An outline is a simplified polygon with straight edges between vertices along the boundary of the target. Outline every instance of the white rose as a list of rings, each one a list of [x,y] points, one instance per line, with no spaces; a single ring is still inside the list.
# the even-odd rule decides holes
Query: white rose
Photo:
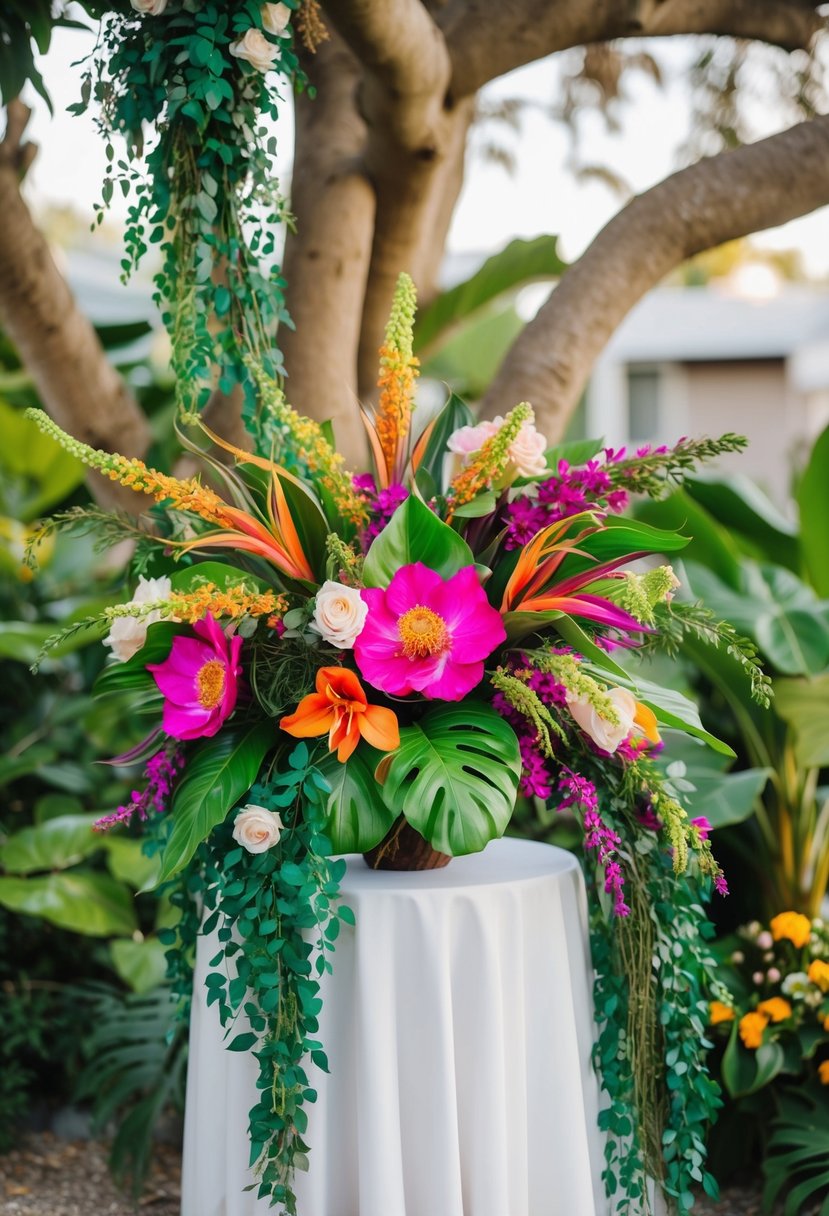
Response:
[[[272,35],[280,35],[285,31],[292,14],[291,9],[283,3],[265,3],[261,9],[261,16],[264,29]]]
[[[274,846],[279,840],[283,825],[280,814],[254,804],[248,804],[239,813],[234,821],[233,839],[252,854],[260,854]]]
[[[358,589],[348,587],[335,581],[327,580],[321,587],[316,596],[313,626],[327,642],[340,649],[351,649],[362,630],[368,610],[368,606],[363,599]]]
[[[168,0],[130,0],[131,5],[134,10],[140,13],[154,16],[161,15],[164,11],[167,5]]]
[[[127,615],[113,618],[108,636],[104,640],[104,645],[111,647],[114,657],[123,662],[133,657],[145,644],[148,626],[162,618],[162,610],[155,609],[138,617]],[[138,585],[132,598],[127,605],[141,605],[169,599],[172,591],[171,582],[168,576],[149,580],[140,575]]]
[[[509,449],[510,461],[519,477],[530,477],[540,475],[548,471],[545,456],[547,444],[546,437],[538,431],[533,423],[525,422]]]
[[[228,48],[231,54],[240,59],[248,61],[254,68],[263,73],[272,69],[279,49],[265,37],[263,31],[253,28],[247,30],[243,38],[231,44]]]
[[[568,693],[567,704],[569,711],[577,723],[600,749],[609,753],[614,753],[620,744],[632,732],[637,706],[635,699],[630,692],[620,687],[609,689],[606,695],[611,702],[619,720],[618,725],[601,716],[587,698],[574,696]]]

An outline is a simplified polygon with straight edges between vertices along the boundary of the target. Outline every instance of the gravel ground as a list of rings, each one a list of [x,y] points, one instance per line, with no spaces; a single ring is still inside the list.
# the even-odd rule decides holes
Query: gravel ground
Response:
[[[0,1213],[4,1216],[135,1216],[136,1210],[131,1201],[117,1190],[108,1174],[106,1146],[88,1141],[74,1143],[61,1140],[48,1133],[29,1136],[23,1146],[0,1159]],[[138,1204],[138,1216],[179,1216],[180,1178],[180,1158],[176,1149],[161,1144],[157,1150],[157,1159],[145,1192]],[[694,1210],[694,1216],[761,1216],[760,1192],[741,1189],[728,1189],[716,1204],[701,1196]]]

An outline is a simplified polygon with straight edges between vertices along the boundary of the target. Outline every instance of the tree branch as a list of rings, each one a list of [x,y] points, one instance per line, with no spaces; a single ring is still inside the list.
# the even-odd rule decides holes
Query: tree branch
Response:
[[[827,19],[819,14],[817,4],[801,0],[556,0],[521,0],[506,7],[495,0],[450,0],[438,19],[452,60],[451,92],[456,98],[473,94],[487,82],[514,69],[561,50],[590,43],[631,36],[641,37],[704,33],[764,41],[790,50],[807,48],[820,30],[827,28]]]
[[[829,115],[802,123],[772,137],[702,161],[675,174],[631,202],[608,223],[581,258],[567,272],[542,309],[512,345],[481,404],[482,417],[504,413],[518,401],[528,400],[535,406],[541,428],[552,442],[562,434],[597,357],[618,325],[637,302],[671,270],[690,256],[736,238],[782,224],[829,203],[829,120]]]
[[[375,195],[363,171],[362,158],[366,132],[356,107],[356,92],[360,76],[359,64],[340,38],[335,34],[303,63],[318,94],[315,100],[299,95],[295,109],[296,143],[291,203],[297,218],[297,231],[287,239],[285,262],[288,308],[297,331],[282,327],[279,337],[288,376],[286,393],[294,408],[316,420],[332,419],[338,444],[351,467],[362,467],[366,459],[365,440],[355,406],[359,330],[374,227]]]
[[[62,427],[89,445],[133,457],[143,457],[152,438],[146,418],[118,372],[111,366],[91,324],[82,313],[53,260],[45,239],[34,223],[20,193],[20,182],[37,149],[22,141],[30,112],[21,102],[15,100],[8,105],[6,130],[0,148],[0,322],[30,373],[45,408]],[[94,474],[89,479],[94,495],[105,506],[118,506],[135,514],[145,507],[145,500],[130,490]]]

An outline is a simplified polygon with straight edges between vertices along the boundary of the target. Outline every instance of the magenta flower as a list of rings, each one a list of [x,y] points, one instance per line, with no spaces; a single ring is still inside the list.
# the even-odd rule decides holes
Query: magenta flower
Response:
[[[204,619],[192,626],[197,637],[178,636],[174,638],[169,656],[163,663],[147,665],[164,697],[163,728],[168,735],[176,739],[187,740],[215,735],[236,706],[240,671],[239,654],[243,640],[237,636],[229,637],[209,612]]]
[[[447,580],[418,561],[398,570],[385,590],[369,589],[361,593],[368,606],[367,619],[353,649],[356,662],[365,679],[380,691],[399,696],[419,691],[429,699],[459,701],[481,681],[484,673],[483,660],[507,638],[500,614],[490,606],[473,566],[465,567]]]

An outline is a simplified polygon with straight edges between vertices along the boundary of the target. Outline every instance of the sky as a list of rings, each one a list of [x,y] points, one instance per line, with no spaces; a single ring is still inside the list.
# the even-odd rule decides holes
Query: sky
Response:
[[[569,261],[579,255],[620,206],[620,198],[601,181],[577,182],[568,168],[569,134],[545,115],[542,109],[555,100],[561,57],[528,66],[493,83],[486,91],[487,100],[520,98],[525,102],[519,135],[490,126],[474,133],[466,180],[449,235],[448,251],[458,254],[487,254],[500,248],[513,238],[549,233],[559,234],[561,254]],[[50,52],[39,63],[54,103],[54,117],[36,95],[25,97],[35,110],[29,133],[41,149],[26,181],[26,193],[35,210],[53,204],[69,205],[91,221],[105,167],[102,142],[89,113],[79,118],[66,113],[66,107],[79,98],[81,68],[72,64],[91,49],[93,35],[73,30],[56,30]],[[585,162],[605,164],[623,176],[636,193],[653,185],[679,166],[678,152],[691,127],[686,70],[699,45],[692,39],[672,39],[655,47],[668,83],[661,88],[643,74],[630,77],[630,99],[621,111],[622,133],[608,134],[601,119],[590,115],[584,123],[580,153]],[[756,244],[770,249],[800,248],[807,273],[819,277],[829,276],[829,207],[755,238]],[[786,118],[769,104],[761,68],[749,107],[753,129],[758,138],[787,125]],[[290,104],[277,124],[279,151],[277,170],[282,177],[289,172],[293,148]],[[482,144],[495,135],[514,154],[515,170],[511,173],[482,154]],[[123,216],[125,204],[118,198],[111,219]]]

